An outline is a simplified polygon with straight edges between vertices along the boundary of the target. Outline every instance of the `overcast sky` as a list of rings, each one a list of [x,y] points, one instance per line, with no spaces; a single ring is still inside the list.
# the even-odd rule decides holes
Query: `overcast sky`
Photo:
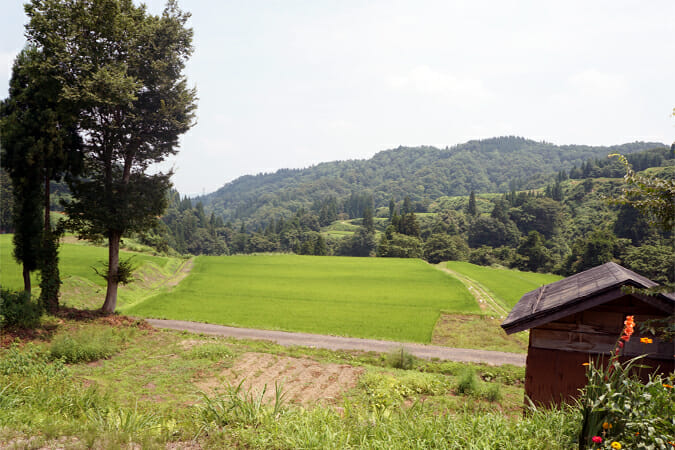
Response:
[[[187,67],[188,82],[197,87],[199,97],[198,124],[183,137],[180,153],[169,162],[175,167],[174,185],[181,193],[192,195],[211,192],[241,175],[272,171],[285,167],[303,167],[326,161],[371,157],[375,152],[399,146],[433,145],[441,148],[470,140],[502,135],[514,135],[561,144],[608,145],[643,140],[671,143],[675,138],[675,119],[670,115],[675,107],[675,0],[569,0],[556,2],[495,0],[439,1],[335,1],[179,0],[181,8],[191,12],[195,52]],[[0,97],[6,97],[12,60],[24,44],[23,29],[25,17],[20,0],[4,0],[0,17]],[[165,1],[146,1],[151,13],[160,13]]]

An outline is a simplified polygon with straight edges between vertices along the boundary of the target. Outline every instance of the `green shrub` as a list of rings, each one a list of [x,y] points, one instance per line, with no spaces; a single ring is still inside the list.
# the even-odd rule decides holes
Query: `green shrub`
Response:
[[[461,376],[456,389],[457,393],[460,394],[470,395],[476,392],[478,388],[478,379],[475,372],[471,369],[467,369]]]
[[[42,314],[42,310],[39,305],[31,300],[29,293],[23,292],[16,292],[0,288],[0,328],[9,327],[30,328],[34,328],[38,326],[40,322],[40,318]]]
[[[391,352],[387,355],[386,362],[389,367],[400,369],[409,370],[413,368],[414,364],[414,359],[413,355],[408,352],[401,346],[400,349],[397,349]]]
[[[500,384],[496,383],[490,383],[488,388],[485,391],[484,396],[488,401],[493,402],[501,401],[502,397],[501,388]]]
[[[404,372],[394,375],[386,373],[376,372],[368,372],[360,378],[359,384],[365,391],[368,398],[368,403],[374,410],[381,411],[399,406],[402,400],[417,395],[438,395],[444,393],[449,389],[445,381],[445,377],[435,375],[416,372]]]
[[[65,334],[57,335],[52,342],[49,350],[50,356],[53,360],[60,359],[67,363],[89,362],[110,357],[119,350],[119,344],[120,338],[114,334],[113,329],[104,329],[88,328],[69,334]]]

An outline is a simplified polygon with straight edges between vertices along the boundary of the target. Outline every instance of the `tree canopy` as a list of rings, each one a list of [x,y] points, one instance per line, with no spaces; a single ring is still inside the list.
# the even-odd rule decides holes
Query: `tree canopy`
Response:
[[[197,93],[188,87],[183,71],[187,59],[192,51],[192,30],[185,26],[190,14],[182,12],[174,0],[169,0],[161,16],[148,15],[144,5],[136,6],[132,0],[33,0],[25,6],[29,19],[26,29],[27,40],[45,55],[46,63],[63,83],[63,99],[75,105],[78,113],[78,131],[83,140],[85,162],[84,175],[70,182],[74,201],[68,203],[69,226],[81,236],[89,238],[107,238],[109,243],[108,274],[108,288],[103,310],[110,313],[115,310],[119,272],[119,244],[123,234],[148,229],[165,209],[170,173],[148,174],[147,168],[177,152],[179,136],[193,125]]]

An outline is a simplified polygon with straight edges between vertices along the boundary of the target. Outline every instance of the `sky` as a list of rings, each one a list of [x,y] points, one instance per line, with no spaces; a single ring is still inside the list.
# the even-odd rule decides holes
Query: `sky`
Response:
[[[241,175],[308,166],[327,161],[369,158],[379,151],[402,146],[432,145],[443,148],[475,139],[512,135],[559,144],[610,145],[636,141],[674,142],[675,138],[675,32],[675,0],[569,0],[552,2],[537,0],[408,0],[306,0],[178,0],[181,8],[192,13],[189,24],[194,30],[194,52],[185,69],[189,84],[198,88],[197,124],[181,138],[180,153],[166,162],[162,169],[173,168],[175,188],[183,195],[210,193]],[[6,97],[12,61],[25,42],[23,31],[25,19],[21,0],[4,0],[0,24],[0,97]],[[152,14],[161,14],[165,1],[145,1]]]

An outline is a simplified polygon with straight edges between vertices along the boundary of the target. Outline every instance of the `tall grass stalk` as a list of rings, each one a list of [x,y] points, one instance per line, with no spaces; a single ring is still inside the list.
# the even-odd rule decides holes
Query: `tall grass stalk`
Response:
[[[244,379],[236,386],[229,386],[225,394],[211,398],[203,394],[204,402],[199,408],[199,413],[202,426],[202,430],[214,425],[220,427],[230,424],[242,424],[255,427],[261,424],[265,419],[278,417],[283,410],[285,398],[281,384],[275,382],[275,393],[274,400],[271,405],[266,404],[264,398],[267,388],[266,384],[258,395],[251,389],[247,390],[243,389]]]

